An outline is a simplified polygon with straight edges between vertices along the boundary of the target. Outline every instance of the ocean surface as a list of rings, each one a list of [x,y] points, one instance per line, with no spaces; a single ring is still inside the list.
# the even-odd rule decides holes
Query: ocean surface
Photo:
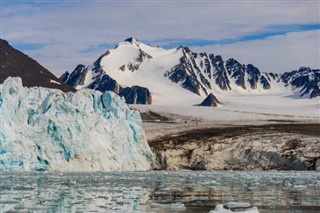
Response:
[[[117,172],[107,173],[103,172],[85,173],[36,173],[0,172],[0,212],[81,212],[155,212],[159,213],[182,212],[208,212],[214,209],[216,205],[221,204],[226,208],[236,212],[245,211],[247,207],[256,207],[260,213],[267,212],[287,213],[291,212],[308,213],[320,212],[320,173],[314,172],[280,172],[276,171],[258,172],[232,171],[181,171],[177,172],[159,171],[152,171],[148,172]]]

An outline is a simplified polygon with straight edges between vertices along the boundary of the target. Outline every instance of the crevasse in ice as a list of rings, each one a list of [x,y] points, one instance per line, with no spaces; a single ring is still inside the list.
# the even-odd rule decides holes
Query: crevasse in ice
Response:
[[[145,137],[139,112],[129,109],[122,98],[112,92],[101,93],[97,91],[87,90],[82,90],[75,93],[65,93],[59,90],[35,87],[31,88],[24,88],[20,78],[7,78],[4,83],[0,85],[0,171],[123,171],[150,170],[152,154]]]

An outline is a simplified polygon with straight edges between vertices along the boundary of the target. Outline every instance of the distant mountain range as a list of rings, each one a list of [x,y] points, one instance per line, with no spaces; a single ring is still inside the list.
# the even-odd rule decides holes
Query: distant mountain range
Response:
[[[114,49],[108,51],[102,55],[90,66],[78,65],[72,73],[66,72],[59,79],[76,89],[87,88],[98,90],[103,92],[107,90],[111,90],[125,97],[127,103],[151,104],[153,96],[163,96],[177,89],[177,86],[193,93],[204,97],[210,93],[223,92],[263,92],[270,91],[281,88],[286,89],[291,93],[299,93],[299,97],[305,97],[314,98],[320,95],[320,70],[303,67],[297,70],[280,74],[270,72],[266,73],[261,72],[258,68],[251,64],[244,65],[232,58],[225,61],[220,55],[192,52],[188,47],[183,46],[173,49],[167,50],[149,45],[143,43],[134,38],[128,38],[124,42],[120,42]]]
[[[213,94],[217,103],[220,95],[232,93],[239,94],[259,93],[263,94],[281,89],[289,95],[296,94],[292,97],[314,98],[320,96],[320,70],[303,67],[297,70],[280,74],[270,72],[265,74],[252,64],[243,64],[232,58],[225,61],[220,55],[192,52],[188,47],[182,46],[168,50],[145,44],[134,38],[129,38],[120,43],[113,49],[109,50],[88,66],[80,64],[71,72],[65,72],[59,79],[33,59],[10,46],[7,41],[0,39],[0,84],[9,76],[21,77],[24,86],[30,87],[37,86],[60,89],[64,91],[75,91],[79,89],[87,88],[102,91],[113,91],[126,99],[127,104],[150,104],[158,100],[167,101],[183,98],[189,98],[200,95],[204,99],[207,95]]]
[[[0,39],[0,84],[9,76],[16,77],[20,77],[22,80],[23,86],[31,87],[38,86],[58,89],[62,90],[66,92],[72,91],[76,91],[75,89],[69,86],[62,82],[53,74],[48,70],[41,65],[36,61],[25,54],[16,49],[9,45],[7,41]]]

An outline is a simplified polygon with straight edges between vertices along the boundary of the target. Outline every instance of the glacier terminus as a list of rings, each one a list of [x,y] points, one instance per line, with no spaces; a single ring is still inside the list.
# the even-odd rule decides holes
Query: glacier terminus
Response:
[[[22,86],[21,78],[8,78],[0,86],[0,113],[1,117],[0,128],[0,171],[142,171],[149,170],[152,159],[152,153],[147,143],[140,115],[138,111],[130,109],[122,98],[114,93],[109,91],[102,93],[98,91],[82,90],[75,93],[65,93],[59,90],[38,87],[28,88]]]

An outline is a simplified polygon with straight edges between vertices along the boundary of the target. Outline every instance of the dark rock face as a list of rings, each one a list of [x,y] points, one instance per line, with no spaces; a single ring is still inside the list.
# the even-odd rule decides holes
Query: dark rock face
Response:
[[[87,73],[88,70],[84,68],[86,67],[80,63],[74,70],[71,74],[67,71],[62,75],[59,79],[64,82],[68,85],[75,88],[75,87],[79,85],[83,85],[84,83],[85,77]]]
[[[262,76],[260,78],[260,82],[263,87],[263,89],[267,90],[271,88],[271,86],[269,82],[266,77]]]
[[[182,81],[182,84],[181,84],[183,88],[188,90],[196,94],[200,95],[200,91],[199,87],[201,88],[200,84],[199,83],[195,78],[194,76],[188,74],[188,72],[185,65],[182,63],[181,63],[173,67],[171,71],[166,73],[165,76],[169,78],[172,82],[177,83],[181,83]]]
[[[184,68],[183,64],[179,64],[179,65],[174,66],[171,72],[166,73],[166,77],[168,76],[171,81],[175,83],[182,82],[180,81],[186,80],[184,79],[188,76],[187,75],[185,68]],[[190,88],[189,90],[193,91],[195,91]]]
[[[93,76],[94,77],[90,80],[92,81],[88,86],[87,84],[86,88],[96,90],[103,92],[108,91],[112,91],[118,94],[120,90],[120,86],[115,79],[114,79],[105,73],[103,69],[101,67],[101,61],[103,57],[108,55],[111,52],[107,51],[95,61],[92,70],[88,69],[90,68],[83,65],[79,65],[69,74],[66,73],[59,78],[65,82],[65,83],[75,88],[75,87],[83,85],[88,72],[92,72]]]
[[[312,69],[308,67],[302,67],[298,70],[294,70],[290,72],[285,72],[285,73],[281,75],[281,79],[285,86],[290,86],[294,88],[295,89],[300,89],[300,97],[309,95],[309,98],[314,98],[320,96],[320,70],[318,69]]]
[[[289,85],[295,89],[300,88],[301,97],[310,94],[310,98],[318,97],[320,92],[319,83],[319,70],[312,70],[309,68],[301,68],[297,71],[294,71],[282,74],[272,73],[262,73],[258,68],[251,64],[245,65],[232,58],[224,62],[220,55],[216,55],[204,53],[194,53],[187,47],[182,46],[177,49],[182,51],[183,55],[180,59],[180,63],[176,65],[169,71],[165,72],[165,77],[169,78],[172,82],[179,84],[184,88],[196,94],[201,95],[203,94],[208,95],[215,84],[219,89],[226,91],[235,89],[233,85],[238,86],[245,90],[249,89],[254,90],[261,88],[265,90],[270,90],[272,87],[272,82],[282,83]],[[232,85],[231,82],[235,82]]]
[[[314,98],[320,96],[319,82],[317,86],[317,87],[313,89],[313,90],[310,95],[310,98]]]
[[[206,106],[215,107],[219,105],[220,104],[221,104],[215,96],[211,93],[206,97],[206,99],[198,106]]]
[[[248,64],[246,68],[246,71],[248,75],[248,80],[250,84],[251,89],[257,89],[257,83],[259,79],[261,74],[258,68],[257,68],[251,64]]]
[[[190,170],[206,170],[206,166],[205,168],[206,165],[204,161],[199,161],[197,162],[193,162],[190,167]]]
[[[102,75],[98,75],[94,80],[87,88],[100,91],[100,92],[111,91],[112,91],[118,94],[120,90],[120,87],[116,80],[115,80],[108,75],[106,74]]]
[[[199,56],[191,51],[188,47],[187,47],[182,46],[177,49],[181,49],[184,56],[180,58],[180,63],[176,65],[169,71],[165,73],[165,77],[168,77],[172,82],[177,83],[181,83],[182,87],[196,94],[201,95],[202,92],[207,95],[208,94],[208,90],[212,89],[209,81],[206,76],[204,76],[196,62],[195,58]]]
[[[281,80],[279,74],[275,73],[268,73],[265,75],[269,78],[267,79],[271,79],[271,78],[277,82],[281,82],[279,81]]]
[[[245,74],[245,70],[244,65],[242,65],[237,61],[234,59],[228,59],[226,63],[226,67],[228,72],[231,77],[231,78],[235,79],[235,84],[243,88],[244,89],[246,89],[245,82],[245,78],[244,80]]]
[[[150,92],[148,88],[137,86],[133,86],[131,87],[127,87],[120,90],[119,95],[125,98],[127,104],[152,104],[152,97]]]
[[[118,84],[116,80],[115,80],[105,73],[104,72],[100,67],[94,67],[94,69],[92,70],[95,75],[92,80],[92,82],[85,88],[96,90],[103,92],[108,91],[112,91],[116,93],[119,93],[120,89],[120,85]],[[84,85],[84,81],[89,70],[88,67],[86,67],[82,65],[78,65],[72,73],[68,75],[67,72],[59,78],[62,80],[65,80],[66,84],[67,84],[73,87]],[[95,63],[100,65],[98,61],[102,59],[98,59]]]
[[[222,57],[219,55],[215,56],[215,58],[213,54],[210,54],[209,57],[211,62],[214,67],[213,75],[215,78],[215,82],[219,87],[222,90],[231,90],[230,83],[227,74]]]
[[[234,59],[230,59],[225,62],[221,56],[217,55],[202,53],[198,54],[192,52],[188,47],[180,47],[177,49],[182,51],[183,55],[180,59],[180,63],[174,66],[170,71],[166,72],[165,77],[167,77],[173,82],[181,84],[182,87],[190,91],[199,95],[203,94],[208,95],[212,89],[214,84],[220,89],[224,91],[233,90],[231,86],[231,81],[233,81],[235,85],[240,87],[245,90],[249,88],[253,90],[257,89],[259,84],[263,89],[267,90],[271,88],[271,80],[267,75],[260,72],[259,69],[251,64],[246,65],[242,65]]]
[[[67,70],[66,72],[62,74],[59,78],[60,81],[65,82],[67,81],[70,75],[70,74]]]
[[[73,92],[77,90],[65,84],[61,81],[48,70],[42,66],[36,61],[23,53],[13,48],[7,41],[0,39],[0,84],[9,76],[14,77],[20,77],[22,80],[23,86],[32,87],[39,86],[49,88],[59,89],[66,92]]]

